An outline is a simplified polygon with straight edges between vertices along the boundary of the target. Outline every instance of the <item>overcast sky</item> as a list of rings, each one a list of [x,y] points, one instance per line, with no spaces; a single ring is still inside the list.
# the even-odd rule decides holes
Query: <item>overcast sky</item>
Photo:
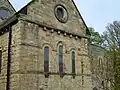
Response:
[[[96,29],[95,30],[101,33],[105,30],[105,26],[109,23],[113,23],[111,22],[115,20],[120,20],[120,9],[119,11],[120,5],[120,0],[74,0],[80,12],[88,27],[92,27]],[[32,0],[10,0],[16,9],[19,10],[21,8],[30,1]]]

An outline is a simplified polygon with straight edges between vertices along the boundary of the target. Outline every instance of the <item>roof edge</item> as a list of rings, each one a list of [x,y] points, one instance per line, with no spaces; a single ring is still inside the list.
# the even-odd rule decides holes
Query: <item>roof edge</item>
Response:
[[[83,22],[86,28],[86,34],[91,35],[87,26],[80,12],[77,7],[77,6],[74,1],[75,0],[71,0],[73,3],[77,11]]]
[[[16,19],[18,19],[19,13],[25,8],[35,1],[36,0],[33,0],[31,1],[17,12],[15,14],[9,18],[4,22],[0,25],[0,29],[5,27],[7,22],[8,22],[8,19],[10,21],[11,20],[13,19],[11,18],[16,17],[12,20]],[[75,0],[71,0],[73,3],[79,15],[82,20],[84,25],[85,25],[86,29],[86,33],[87,35],[91,35],[87,26],[83,18],[76,5],[74,1]],[[8,1],[10,0],[7,0],[13,8],[14,8],[10,2]],[[16,11],[15,8],[14,10]],[[9,22],[9,24],[10,24],[10,23]],[[5,24],[5,25],[4,26],[4,24]]]
[[[9,0],[7,0],[8,2],[11,6],[16,13],[16,11],[14,7]]]
[[[89,45],[93,46],[98,47],[106,51],[107,50],[103,47],[95,44],[90,43],[92,44]]]
[[[0,25],[0,30],[9,24],[13,22],[19,18],[19,13],[25,8],[33,2],[36,0],[33,0],[31,1],[26,5],[18,11],[13,15],[7,19],[1,24]],[[6,0],[9,2],[12,7],[13,7],[11,3],[8,1],[10,0]],[[14,10],[16,11],[15,8]]]
[[[14,15],[4,21],[0,26],[0,30],[7,26],[13,22],[18,19],[17,16],[18,15]]]

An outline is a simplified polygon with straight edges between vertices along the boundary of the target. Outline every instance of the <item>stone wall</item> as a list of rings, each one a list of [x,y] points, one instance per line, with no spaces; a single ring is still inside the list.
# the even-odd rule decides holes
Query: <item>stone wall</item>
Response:
[[[91,90],[92,88],[92,84],[90,66],[88,55],[87,39],[71,37],[70,35],[65,35],[62,33],[55,32],[51,32],[49,29],[45,30],[41,27],[36,24],[30,23],[26,21],[18,21],[18,23],[12,26],[12,37],[11,56],[11,65],[10,69],[11,73],[10,74],[10,90],[43,90],[41,89],[48,90],[73,90],[73,89],[77,90],[81,89],[82,90]],[[2,48],[3,52],[2,68],[2,72],[0,82],[1,85],[0,90],[5,90],[6,86],[6,82],[7,64],[7,59],[8,51],[6,47],[8,46],[8,33],[5,34],[0,36],[1,42],[0,44]],[[64,60],[64,72],[68,74],[63,77],[64,78],[60,78],[58,66],[58,54],[57,50],[58,48],[57,44],[58,45],[60,41],[61,41],[63,45]],[[50,78],[45,78],[43,68],[44,70],[44,61],[43,50],[45,45],[49,46],[50,50],[50,64],[49,68],[51,73],[49,77]],[[72,67],[70,55],[72,49],[74,49],[76,53],[76,75],[75,80],[73,77],[71,73],[72,71]],[[4,54],[4,47],[5,49],[5,57]]]
[[[92,90],[93,86],[92,87],[92,82],[90,64],[88,48],[88,43],[87,38],[84,38],[80,36],[85,36],[86,32],[83,22],[75,8],[75,7],[71,0],[57,0],[59,1],[51,0],[35,0],[35,2],[31,4],[27,7],[27,16],[19,18],[17,23],[12,26],[12,40],[11,53],[10,82],[10,90]],[[69,13],[69,19],[66,23],[62,23],[57,20],[54,14],[54,9],[57,4],[63,4],[67,9]],[[46,45],[49,46],[50,50],[50,54],[49,69],[50,74],[49,78],[45,78],[44,73],[44,54],[43,50]],[[62,79],[59,74],[58,53],[58,47],[59,43],[63,45],[63,55],[64,71],[66,74]],[[76,70],[76,74],[75,78],[73,78],[72,73],[72,68],[71,51],[74,50],[76,54],[75,56],[76,58],[75,64]],[[3,85],[0,89],[5,90],[5,88]],[[3,38],[8,37],[5,33]],[[0,84],[2,85],[5,83],[1,82]],[[29,20],[24,19],[27,17]],[[1,40],[3,36],[0,36]],[[2,73],[4,74],[3,70]],[[4,58],[3,61],[5,61]],[[4,44],[3,47],[5,46]]]
[[[6,34],[0,35],[0,50],[2,50],[2,62],[1,66],[2,64],[1,68],[0,81],[0,90],[5,90],[6,86],[6,83],[7,79],[6,81],[7,76],[6,78],[7,70],[7,63],[8,57],[7,59],[8,53],[8,41],[9,33],[4,33]]]
[[[22,25],[22,23],[20,20],[18,23],[12,26],[12,39],[11,54],[11,65],[10,69],[11,73],[10,76],[10,90],[20,90],[19,87],[20,87],[19,84],[20,84],[19,81],[19,74],[16,72],[19,72],[19,68],[20,64],[19,66],[21,58],[20,55],[20,51],[21,47],[20,47],[22,35],[21,31],[22,27],[21,29]]]
[[[93,45],[94,44],[90,45],[89,49],[90,49],[91,64],[91,69],[93,77],[93,83],[94,87],[97,87],[98,89],[107,90],[111,90],[111,81],[109,81],[114,79],[113,75],[113,71],[114,72],[112,59],[106,54],[106,50],[103,48],[99,46]]]
[[[31,20],[36,22],[40,22],[50,26],[52,26],[58,29],[62,29],[63,30],[71,33],[75,33],[79,35],[85,35],[86,30],[85,25],[84,25],[82,20],[72,1],[73,0],[35,0],[32,4],[28,6],[28,8],[27,15],[30,16]],[[62,5],[67,9],[68,13],[68,21],[66,23],[62,23],[57,20],[55,16],[55,15],[54,11],[56,6],[57,5],[60,4]]]
[[[21,23],[20,25],[21,22],[18,22],[18,23],[14,25],[10,28],[12,28],[12,38],[11,36],[12,41],[11,52],[11,56],[10,71],[10,89],[13,90],[19,90],[18,87],[19,80],[17,79],[19,79],[18,76],[20,75],[14,73],[17,72],[19,69],[19,46],[21,39],[20,27]],[[2,51],[2,64],[1,64],[2,66],[1,71],[2,69],[0,76],[0,90],[6,90],[7,78],[7,74],[8,58],[8,50],[9,32],[7,32],[2,35],[0,35],[0,48]]]
[[[22,40],[20,46],[20,56],[19,69],[17,73],[18,75],[19,73],[19,83],[20,85],[19,90],[38,90],[36,89],[45,90],[77,90],[81,89],[86,90],[91,90],[92,88],[92,82],[90,74],[91,74],[90,67],[90,65],[88,57],[88,50],[86,44],[84,43],[88,41],[84,39],[76,39],[67,35],[65,37],[62,33],[60,34],[56,33],[58,32],[52,32],[48,29],[49,30],[44,30],[44,29],[35,24],[30,23],[26,22],[21,23],[23,24],[21,28],[22,34]],[[61,40],[64,50],[63,49],[64,57],[63,55],[64,58],[63,63],[64,61],[64,72],[67,73],[69,74],[67,75],[66,75],[62,78],[60,78],[58,66],[58,51],[57,53],[58,46],[57,46]],[[43,53],[44,48],[46,45],[49,46],[50,50],[50,63],[49,68],[51,73],[49,77],[50,78],[45,78],[44,73],[44,51]],[[75,49],[76,55],[76,73],[77,75],[74,80],[71,74],[72,70],[71,59],[70,53],[72,49]],[[83,67],[82,65],[83,62]],[[83,68],[83,73],[82,71]]]

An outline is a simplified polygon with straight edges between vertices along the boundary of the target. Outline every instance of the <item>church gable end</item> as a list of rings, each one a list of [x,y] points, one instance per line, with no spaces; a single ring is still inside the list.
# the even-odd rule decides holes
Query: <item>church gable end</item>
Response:
[[[3,53],[2,57],[6,57],[2,58],[1,71],[2,80],[0,80],[0,90],[36,90],[88,90],[92,90],[92,78],[90,68],[90,64],[88,54],[88,39],[85,34],[86,34],[86,28],[87,28],[74,3],[70,0],[33,0],[16,13],[10,18],[0,25],[1,32],[0,41],[0,46],[2,49],[2,53]],[[7,30],[4,26],[10,26],[8,30],[10,31],[7,33],[2,33],[2,31]],[[7,58],[9,62],[6,62],[6,58]],[[4,64],[5,61],[6,63]]]
[[[4,20],[11,16],[15,13],[15,10],[11,4],[8,0],[0,0],[0,22],[1,24],[2,20]]]
[[[74,1],[70,0],[35,0],[33,3],[28,6],[27,14],[31,17],[32,21],[39,22],[56,28],[59,29],[69,32],[74,33],[76,33],[80,35],[85,35],[86,31],[86,26],[83,20],[75,6]]]

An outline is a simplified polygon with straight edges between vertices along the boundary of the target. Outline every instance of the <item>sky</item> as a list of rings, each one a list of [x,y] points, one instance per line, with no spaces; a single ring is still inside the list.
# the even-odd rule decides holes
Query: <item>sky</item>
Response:
[[[115,20],[120,20],[120,9],[119,11],[120,6],[119,3],[120,5],[120,0],[74,0],[84,20],[88,27],[93,27],[95,30],[96,31],[102,34],[102,32],[106,31],[105,30],[105,25],[106,27],[108,23],[112,23]],[[28,2],[32,0],[10,0],[10,3],[11,1],[13,5],[16,9],[17,10],[18,10],[28,3]]]

